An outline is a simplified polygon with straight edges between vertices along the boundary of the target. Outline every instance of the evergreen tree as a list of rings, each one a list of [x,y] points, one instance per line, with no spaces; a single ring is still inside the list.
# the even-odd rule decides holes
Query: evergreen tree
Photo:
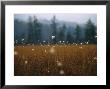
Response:
[[[34,15],[33,19],[32,17],[29,17],[28,26],[28,43],[32,44],[36,44],[36,43],[40,42],[41,38],[41,25],[38,21],[38,20]]]
[[[28,39],[27,39],[29,44],[30,42],[32,44],[34,41],[33,37],[34,38],[33,32],[34,34],[33,27],[33,23],[31,15],[29,18],[28,25]]]
[[[65,37],[66,25],[64,23],[63,25],[60,29],[59,36],[58,34],[58,39],[61,41],[65,41]]]
[[[87,21],[85,32],[85,38],[87,42],[92,43],[96,43],[97,41],[96,37],[95,39],[96,33],[96,27],[92,22],[90,19]]]
[[[66,42],[71,43],[73,43],[73,38],[70,32],[67,32],[67,37]]]
[[[34,15],[33,28],[33,33],[34,39],[33,37],[34,41],[35,44],[41,42],[41,24],[35,16]]]
[[[54,15],[51,22],[52,35],[53,36],[55,36],[54,40],[53,38],[52,41],[54,43],[56,43],[56,41],[57,29],[56,17]]]
[[[14,22],[14,38],[15,44],[25,44],[27,41],[27,35],[25,31],[27,31],[27,26],[26,28],[27,24],[26,22],[25,24],[25,22],[18,19],[15,19]]]
[[[80,42],[81,30],[79,25],[77,25],[75,31],[76,38],[75,39],[78,44]]]

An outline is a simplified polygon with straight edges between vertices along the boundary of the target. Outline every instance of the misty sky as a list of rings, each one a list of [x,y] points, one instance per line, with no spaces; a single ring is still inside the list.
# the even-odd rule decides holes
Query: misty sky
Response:
[[[51,20],[53,16],[56,16],[56,19],[62,21],[75,22],[81,24],[81,23],[85,23],[89,20],[87,19],[91,19],[94,24],[97,24],[97,15],[95,14],[80,14],[66,13],[54,13],[56,14],[48,13],[44,14],[46,13],[42,14],[15,14],[15,17],[13,18],[15,18],[23,20],[28,20],[28,17],[31,16],[35,16],[39,19],[42,19]]]

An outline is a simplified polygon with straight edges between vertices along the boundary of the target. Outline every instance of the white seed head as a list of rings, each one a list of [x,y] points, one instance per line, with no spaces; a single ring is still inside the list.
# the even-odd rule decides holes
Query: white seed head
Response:
[[[20,40],[23,41],[24,41],[24,37],[23,39]]]
[[[94,60],[98,59],[96,58],[98,57],[94,57]]]
[[[78,47],[81,49],[82,49],[82,47]]]
[[[50,53],[54,54],[52,53],[55,53],[55,48],[51,47],[50,52]]]
[[[85,43],[88,44],[88,42]]]
[[[33,52],[35,49],[32,49]]]
[[[55,36],[52,36],[52,39],[55,39]]]
[[[47,41],[42,41],[45,43]]]
[[[64,73],[64,71],[62,70],[60,70],[60,74],[63,75]]]
[[[25,61],[25,64],[29,63],[27,62],[29,61]]]
[[[15,50],[14,55],[18,55],[18,52],[16,51]]]
[[[60,62],[57,63],[58,66],[62,66],[62,63]]]
[[[84,43],[79,43],[82,45]]]

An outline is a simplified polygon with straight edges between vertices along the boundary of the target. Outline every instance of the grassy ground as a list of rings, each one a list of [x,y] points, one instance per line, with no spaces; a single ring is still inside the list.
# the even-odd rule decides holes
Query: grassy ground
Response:
[[[88,76],[93,76],[97,75],[97,49],[96,45],[41,45],[36,45],[34,46],[30,45],[28,46],[15,46],[14,53],[14,72],[15,76]]]

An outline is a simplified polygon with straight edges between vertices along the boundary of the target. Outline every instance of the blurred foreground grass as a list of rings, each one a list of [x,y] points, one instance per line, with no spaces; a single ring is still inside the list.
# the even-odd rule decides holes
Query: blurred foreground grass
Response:
[[[97,46],[95,45],[30,45],[28,46],[15,46],[14,53],[14,72],[15,76],[96,76],[97,74]]]

